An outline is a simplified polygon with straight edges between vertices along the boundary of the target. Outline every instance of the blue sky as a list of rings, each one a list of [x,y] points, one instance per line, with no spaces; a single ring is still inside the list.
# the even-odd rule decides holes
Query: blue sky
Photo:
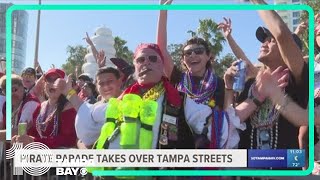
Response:
[[[127,45],[132,51],[141,42],[155,42],[156,37],[157,22],[159,11],[133,11],[41,11],[40,45],[39,50],[39,60],[44,70],[50,69],[51,64],[55,64],[56,67],[60,67],[65,61],[67,57],[66,47],[69,45],[82,45],[86,46],[86,42],[82,39],[87,31],[92,36],[95,29],[99,26],[104,25],[112,30],[114,36],[119,36],[128,42]],[[199,19],[211,18],[220,23],[224,17],[230,17],[232,21],[233,30],[232,34],[236,40],[251,60],[255,63],[259,50],[260,44],[255,37],[255,31],[257,27],[263,25],[256,11],[244,11],[242,10],[236,11],[176,11],[169,11],[168,18],[168,44],[175,43],[183,43],[191,36],[186,32],[189,30],[196,30],[199,24]],[[27,48],[26,61],[26,66],[32,66],[34,57],[37,11],[28,11],[29,15]],[[132,4],[133,2],[141,4],[158,4],[158,0],[138,1],[102,1],[89,1],[85,0],[71,1],[65,1],[61,0],[49,1],[42,0],[42,4],[101,4],[110,3]],[[239,0],[175,0],[173,4],[240,4]],[[5,0],[5,2],[12,2],[16,4],[37,4],[37,0],[29,1],[16,0],[12,1]],[[232,51],[227,44],[225,44],[222,56]],[[268,2],[272,4],[273,0]]]

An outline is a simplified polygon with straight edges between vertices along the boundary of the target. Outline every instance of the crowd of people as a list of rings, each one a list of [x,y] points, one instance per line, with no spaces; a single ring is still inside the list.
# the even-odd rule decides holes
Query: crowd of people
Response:
[[[299,36],[306,27],[306,22],[301,23],[296,32],[292,33],[277,13],[272,10],[263,10],[257,11],[266,27],[257,27],[256,36],[261,45],[258,59],[263,65],[259,67],[254,66],[237,43],[232,34],[231,19],[225,18],[218,26],[238,60],[231,65],[222,77],[215,75],[215,68],[211,63],[215,55],[210,51],[209,43],[199,37],[194,37],[186,41],[181,50],[181,63],[184,68],[180,69],[176,66],[167,50],[167,11],[163,10],[159,13],[157,37],[156,43],[142,43],[137,46],[132,60],[134,67],[130,66],[125,60],[118,58],[111,59],[117,68],[104,67],[104,53],[96,50],[88,35],[86,39],[100,67],[94,79],[85,74],[78,75],[76,80],[60,69],[50,69],[40,77],[34,68],[26,68],[21,75],[12,74],[12,143],[20,142],[25,145],[32,142],[42,142],[50,148],[109,149],[300,149],[308,149],[308,103],[309,93],[308,62],[302,51],[302,43]],[[238,64],[240,60],[247,64],[247,76],[243,91],[239,93],[233,90],[234,79],[239,73]],[[5,112],[5,90],[0,97],[0,140],[5,142],[5,131],[7,126]],[[320,130],[316,128],[320,124],[320,86],[315,71],[315,133]],[[318,14],[315,18],[317,24],[315,30],[315,68],[319,66],[320,48],[320,19]],[[320,145],[315,134],[315,161],[320,161]],[[27,123],[27,134],[18,134],[18,123]],[[1,89],[6,90],[6,77],[4,74],[0,80]],[[250,0],[254,4],[265,4],[264,0]],[[171,4],[172,0],[160,0],[160,4]]]

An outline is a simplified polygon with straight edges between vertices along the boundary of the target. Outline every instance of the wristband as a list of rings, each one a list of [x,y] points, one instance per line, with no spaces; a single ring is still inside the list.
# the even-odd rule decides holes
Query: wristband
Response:
[[[77,93],[74,89],[70,89],[72,90],[69,90],[66,96],[66,97],[68,100],[74,95]]]
[[[257,99],[254,97],[252,100],[254,104],[258,107],[260,107],[262,104],[262,102],[261,102]]]

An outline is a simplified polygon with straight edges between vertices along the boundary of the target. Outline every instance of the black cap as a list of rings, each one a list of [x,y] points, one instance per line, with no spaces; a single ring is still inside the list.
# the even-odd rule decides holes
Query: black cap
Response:
[[[92,79],[86,74],[84,73],[80,75],[79,74],[78,79],[81,80],[88,82],[86,81],[91,82],[92,82]]]
[[[134,68],[127,63],[124,59],[120,58],[110,58],[111,62],[117,67],[117,69],[127,76],[131,75],[134,71]]]
[[[261,26],[257,28],[256,32],[256,36],[259,41],[263,43],[267,37],[273,37],[273,36],[269,30],[267,29],[268,28],[262,27]],[[302,51],[302,41],[300,39],[297,35],[293,33],[292,35],[295,42]]]

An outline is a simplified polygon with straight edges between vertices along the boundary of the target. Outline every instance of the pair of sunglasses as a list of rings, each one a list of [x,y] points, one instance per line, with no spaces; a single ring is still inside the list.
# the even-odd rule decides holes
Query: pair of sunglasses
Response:
[[[194,52],[196,55],[200,55],[204,53],[205,52],[205,48],[200,47],[198,48],[197,48],[185,50],[183,54],[186,56],[192,56],[190,55]]]
[[[53,83],[59,78],[57,77],[47,77],[46,79],[45,77],[45,82],[49,83]]]
[[[151,56],[147,56],[148,60],[153,63],[157,62],[158,58],[158,56],[154,55],[149,55]],[[144,56],[140,57],[138,57],[135,61],[140,64],[144,63],[146,59],[146,57]]]

